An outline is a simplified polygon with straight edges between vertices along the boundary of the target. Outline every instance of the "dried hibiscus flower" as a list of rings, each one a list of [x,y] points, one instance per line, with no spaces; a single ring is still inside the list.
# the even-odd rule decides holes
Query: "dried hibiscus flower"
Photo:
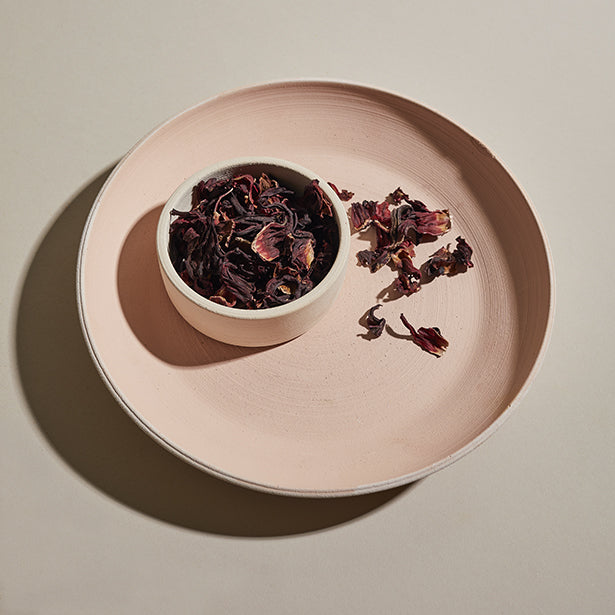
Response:
[[[450,245],[441,248],[429,258],[423,266],[426,276],[430,279],[443,275],[452,276],[474,266],[471,261],[472,249],[462,237],[456,237],[457,247],[451,253]]]
[[[386,322],[385,318],[379,318],[375,316],[375,311],[381,307],[380,303],[370,308],[368,312],[366,320],[366,324],[368,331],[368,338],[375,338],[380,337],[384,329]]]
[[[402,313],[400,316],[402,322],[406,328],[410,331],[413,342],[427,352],[432,354],[437,357],[442,356],[449,344],[447,340],[442,336],[439,328],[435,327],[427,328],[421,327],[417,330],[410,324]]]
[[[245,309],[257,309],[281,305],[304,295],[323,279],[336,259],[339,243],[339,231],[333,217],[332,206],[317,180],[313,180],[300,195],[282,185],[274,178],[264,174],[257,178],[247,174],[227,179],[214,178],[199,182],[192,190],[191,210],[187,211],[172,210],[171,215],[175,217],[170,226],[169,253],[173,266],[183,281],[199,294],[222,305]]]

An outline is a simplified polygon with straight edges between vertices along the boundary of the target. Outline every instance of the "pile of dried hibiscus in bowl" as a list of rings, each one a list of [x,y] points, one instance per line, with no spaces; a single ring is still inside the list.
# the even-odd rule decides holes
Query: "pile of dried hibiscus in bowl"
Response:
[[[275,178],[263,173],[260,177],[244,174],[228,178],[212,178],[198,183],[192,190],[191,208],[187,211],[172,210],[171,215],[175,217],[170,226],[169,255],[174,268],[184,282],[200,295],[218,304],[241,309],[258,309],[279,306],[304,296],[326,276],[337,256],[339,241],[339,232],[330,201],[316,180],[311,181],[301,193],[280,184]]]

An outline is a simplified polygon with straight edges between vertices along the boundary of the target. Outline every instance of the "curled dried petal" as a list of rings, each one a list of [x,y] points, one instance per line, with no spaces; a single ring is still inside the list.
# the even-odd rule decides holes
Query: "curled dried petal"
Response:
[[[300,270],[305,271],[309,270],[314,260],[314,255],[315,241],[312,235],[305,233],[307,234],[291,237],[291,264]]]
[[[360,202],[352,203],[350,209],[350,217],[352,225],[355,230],[362,230],[371,224],[371,214],[370,205],[375,202],[369,201]]]
[[[416,243],[420,242],[421,236],[426,235],[436,237],[446,233],[451,228],[451,220],[448,210],[438,210],[432,211],[416,209],[413,203],[404,203],[392,211],[391,232],[392,238],[396,241],[407,239]]]
[[[394,282],[394,287],[396,291],[403,295],[409,296],[419,291],[421,287],[420,282],[420,272],[418,276],[413,273],[403,272],[405,271],[399,271],[398,276]]]
[[[459,265],[466,268],[471,268],[474,266],[471,260],[473,252],[472,248],[468,244],[465,239],[460,236],[456,237],[457,246],[453,252],[453,256]]]
[[[450,343],[442,336],[439,328],[435,327],[426,328],[422,327],[417,330],[410,324],[402,313],[400,318],[405,327],[410,331],[413,342],[427,352],[437,357],[441,357]]]
[[[363,202],[352,203],[350,209],[350,216],[351,222],[355,230],[362,230],[373,224],[377,225],[381,229],[388,233],[390,229],[391,219],[391,213],[388,202],[380,202],[364,200]],[[390,243],[390,239],[385,243]]]
[[[441,248],[430,257],[424,264],[424,269],[427,276],[430,279],[444,275],[450,275],[454,273],[457,262],[454,256],[450,251],[448,246]]]
[[[423,266],[426,276],[430,279],[443,275],[452,276],[465,271],[474,266],[471,261],[472,249],[462,237],[456,238],[457,246],[453,252],[450,251],[450,246],[442,247],[429,258]]]
[[[357,253],[357,258],[360,265],[369,267],[370,271],[373,273],[377,271],[389,262],[391,257],[390,252],[386,250],[362,250]]]
[[[371,338],[375,338],[380,337],[384,329],[386,322],[385,318],[379,318],[375,316],[375,311],[381,307],[381,304],[377,304],[369,309],[368,314],[366,320],[366,324],[368,331],[368,333]]]
[[[291,270],[287,270],[276,277],[272,278],[267,285],[265,299],[265,303],[268,307],[272,307],[283,304],[300,297],[312,289],[313,285],[311,281],[307,278],[301,278],[295,271],[294,275]]]
[[[399,187],[392,192],[388,195],[386,200],[391,203],[399,205],[403,201],[409,202],[409,196]]]
[[[261,229],[256,236],[252,243],[252,250],[258,254],[262,259],[269,262],[277,259],[280,255],[280,251],[276,245],[282,242],[287,237],[288,231],[286,225],[275,222],[271,222]]]
[[[333,182],[328,182],[328,184],[334,191],[341,200],[346,202],[350,200],[354,197],[354,193],[345,189],[339,190]]]
[[[304,191],[303,199],[305,207],[308,211],[321,217],[333,217],[332,205],[329,199],[324,192],[319,184],[318,180],[314,179],[311,183],[307,185]]]
[[[436,237],[442,235],[451,229],[451,222],[450,215],[448,210],[437,210],[435,211],[416,211],[414,215],[416,227],[416,230],[422,235],[428,235]]]
[[[220,269],[220,277],[223,287],[227,290],[239,301],[247,304],[253,297],[255,289],[254,284],[244,278],[236,265],[225,259]],[[223,295],[228,296],[225,292]],[[219,291],[218,295],[222,294]]]
[[[394,287],[400,294],[407,295],[414,294],[420,290],[421,271],[413,265],[412,258],[415,256],[414,247],[411,243],[403,242],[391,253],[391,260],[398,271],[398,276],[394,283]]]

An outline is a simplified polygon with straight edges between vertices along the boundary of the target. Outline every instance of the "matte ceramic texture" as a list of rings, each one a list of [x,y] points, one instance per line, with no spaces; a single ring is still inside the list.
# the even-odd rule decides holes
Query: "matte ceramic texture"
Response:
[[[294,495],[333,496],[375,491],[410,482],[445,467],[480,444],[502,423],[533,379],[545,353],[553,317],[553,275],[547,243],[528,198],[494,155],[464,130],[437,113],[392,93],[354,84],[302,81],[267,84],[230,92],[199,104],[163,124],[137,144],[115,169],[97,199],[84,231],[78,271],[78,300],[86,338],[99,371],[122,406],[155,439],[188,462],[227,480],[267,491]],[[381,199],[398,186],[432,208],[449,208],[453,217],[452,230],[440,240],[417,247],[417,263],[460,234],[474,247],[474,268],[463,274],[434,280],[413,296],[386,301],[394,273],[386,267],[374,275],[351,260],[341,292],[328,313],[302,337],[274,347],[251,349],[222,344],[197,332],[180,317],[166,295],[156,261],[155,233],[162,206],[183,179],[214,162],[241,156],[272,156],[294,161],[356,195],[355,199]],[[398,318],[401,311],[416,326],[438,326],[451,345],[441,359],[425,353],[410,341]],[[380,339],[366,340],[359,319],[379,300],[390,328]],[[368,236],[353,234],[350,255],[370,245]]]
[[[325,314],[335,299],[342,285],[348,262],[350,238],[350,228],[345,207],[327,182],[308,169],[283,159],[262,158],[237,158],[207,167],[184,181],[171,196],[162,211],[158,225],[156,241],[158,259],[165,288],[171,301],[184,319],[200,332],[211,338],[230,344],[248,347],[269,346],[289,341],[306,332]],[[239,309],[221,305],[202,297],[183,282],[172,265],[168,250],[171,210],[187,211],[191,208],[192,188],[201,181],[214,177],[229,179],[239,175],[250,174],[258,178],[264,172],[300,195],[311,181],[316,179],[333,206],[333,214],[339,230],[339,245],[336,257],[328,273],[320,283],[304,296],[287,304],[271,308],[255,310]]]

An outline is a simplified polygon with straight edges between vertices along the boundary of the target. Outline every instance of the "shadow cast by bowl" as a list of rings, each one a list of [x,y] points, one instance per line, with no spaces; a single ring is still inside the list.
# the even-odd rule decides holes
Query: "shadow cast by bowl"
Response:
[[[234,346],[214,340],[198,332],[182,318],[172,304],[164,288],[156,254],[156,229],[163,205],[159,205],[146,212],[134,225],[128,233],[121,250],[117,273],[117,287],[123,314],[136,337],[151,353],[169,364],[184,366],[204,365],[235,360],[260,352],[266,351],[268,347],[251,348]]]
[[[82,478],[109,497],[143,514],[175,525],[213,534],[249,537],[285,536],[317,531],[348,522],[377,509],[408,489],[403,487],[366,495],[330,499],[300,498],[272,495],[232,485],[198,470],[166,451],[143,432],[118,405],[100,378],[89,355],[80,327],[75,297],[75,274],[80,237],[91,206],[112,169],[107,169],[88,184],[68,203],[42,239],[26,273],[17,308],[15,339],[15,348],[21,384],[33,418],[51,447]]]

